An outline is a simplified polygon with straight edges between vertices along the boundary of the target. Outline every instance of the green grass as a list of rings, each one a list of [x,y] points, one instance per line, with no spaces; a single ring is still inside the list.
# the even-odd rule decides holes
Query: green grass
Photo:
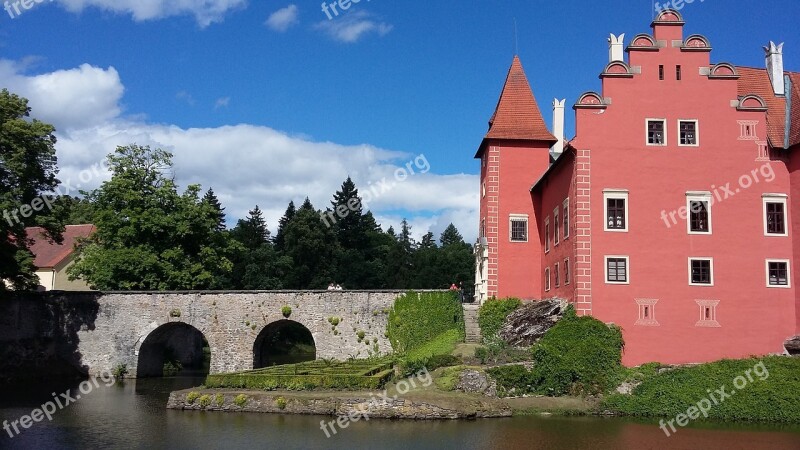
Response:
[[[429,342],[400,356],[399,358],[400,372],[404,375],[408,375],[426,368],[430,371],[440,367],[461,364],[461,359],[452,355],[458,344],[462,342],[463,336],[459,330],[451,329],[439,335]]]
[[[686,414],[688,409],[714,394],[718,402],[722,396],[713,393],[725,385],[725,393],[737,392],[733,395],[708,410],[708,418],[729,421],[800,422],[800,359],[774,356],[739,360],[725,360],[697,366],[680,368],[656,374],[651,366],[637,371],[643,382],[633,390],[632,395],[612,394],[602,402],[601,409],[632,416],[674,417],[680,414]],[[745,375],[749,369],[753,381],[748,380],[741,390],[734,388],[734,380]],[[743,386],[741,377],[738,385]]]

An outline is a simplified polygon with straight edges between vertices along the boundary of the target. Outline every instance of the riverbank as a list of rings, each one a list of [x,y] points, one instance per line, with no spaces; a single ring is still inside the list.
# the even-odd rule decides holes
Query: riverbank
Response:
[[[227,412],[240,412],[358,417],[366,414],[370,418],[422,420],[443,420],[510,417],[517,415],[548,414],[583,415],[594,413],[598,403],[591,399],[567,397],[558,398],[544,397],[497,398],[478,393],[469,393],[439,390],[434,382],[427,386],[421,384],[407,391],[402,386],[399,393],[397,383],[390,383],[382,392],[366,391],[349,392],[341,391],[267,391],[232,389],[212,389],[196,388],[171,392],[167,405],[167,409],[180,410]]]

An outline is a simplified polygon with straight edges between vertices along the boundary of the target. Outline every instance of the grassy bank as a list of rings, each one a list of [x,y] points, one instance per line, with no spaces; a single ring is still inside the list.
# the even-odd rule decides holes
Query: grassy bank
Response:
[[[740,360],[728,360],[658,372],[653,364],[639,370],[631,369],[631,373],[643,380],[633,391],[631,395],[613,394],[603,400],[600,409],[622,415],[652,417],[674,417],[700,405],[706,406],[708,418],[729,421],[796,422],[800,422],[800,359],[775,356]]]

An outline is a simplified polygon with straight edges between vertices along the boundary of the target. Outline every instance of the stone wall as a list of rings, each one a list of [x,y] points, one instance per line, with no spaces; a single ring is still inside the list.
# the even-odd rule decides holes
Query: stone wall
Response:
[[[149,335],[158,328],[177,322],[189,324],[204,334],[211,349],[211,374],[247,370],[253,367],[254,344],[260,332],[269,324],[283,319],[282,306],[289,306],[292,310],[289,320],[297,322],[309,329],[314,339],[318,358],[346,359],[352,356],[364,358],[376,349],[383,353],[391,352],[391,346],[385,335],[389,309],[401,291],[272,291],[268,292],[175,292],[153,293],[62,293],[29,294],[24,297],[0,301],[0,344],[5,348],[18,348],[17,356],[9,359],[8,364],[0,363],[0,378],[15,371],[7,365],[17,363],[17,369],[30,363],[30,359],[44,353],[57,360],[67,361],[84,373],[96,375],[122,364],[127,366],[130,376],[135,376],[140,348]],[[334,328],[328,320],[337,316],[341,322]],[[366,333],[364,339],[359,343],[358,331]]]

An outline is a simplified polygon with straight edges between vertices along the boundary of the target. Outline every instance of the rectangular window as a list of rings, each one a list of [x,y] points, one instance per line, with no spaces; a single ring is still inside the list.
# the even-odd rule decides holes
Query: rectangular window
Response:
[[[666,127],[666,121],[663,119],[649,119],[646,121],[647,133],[647,145],[652,146],[665,146],[667,143],[665,131]]]
[[[569,259],[565,259],[564,262],[564,284],[569,286],[570,282],[570,264]]]
[[[770,236],[788,236],[787,221],[786,222],[787,208],[787,202],[788,196],[784,194],[763,194],[764,212],[764,221],[765,235]]]
[[[626,256],[606,256],[606,282],[609,284],[629,284],[629,271],[628,266],[629,258]]]
[[[676,80],[681,81],[682,77],[682,69],[681,65],[677,65],[676,68]]]
[[[554,234],[554,245],[558,245],[560,241],[560,218],[559,209],[557,206],[554,210],[554,226],[553,230]]]
[[[664,80],[665,76],[664,65],[659,65],[659,80]]]
[[[708,286],[713,286],[713,259],[709,258],[689,258],[689,285]]]
[[[545,241],[545,253],[548,253],[550,250],[550,221],[549,216],[545,221],[544,239]]]
[[[545,291],[548,292],[551,290],[550,279],[550,268],[548,267],[546,268],[545,269]]]
[[[687,212],[688,216],[687,220],[688,234],[712,234],[712,222],[711,207],[712,209],[711,193],[707,192],[687,192]]]
[[[697,146],[699,141],[698,140],[698,134],[697,132],[698,124],[696,120],[680,120],[679,123],[679,146]]]
[[[604,221],[605,231],[628,232],[628,192],[624,190],[614,190],[608,189],[604,191],[605,216]]]
[[[767,287],[775,287],[790,288],[789,260],[767,260],[766,266],[767,272]]]
[[[528,242],[528,217],[521,215],[512,215],[510,218],[510,238],[511,242]]]
[[[555,286],[557,289],[560,285],[560,270],[559,263],[555,263],[554,270],[555,282]]]
[[[569,202],[569,198],[564,200],[563,205],[563,237],[565,240],[569,238],[570,232],[570,226],[569,207],[570,203]]]

